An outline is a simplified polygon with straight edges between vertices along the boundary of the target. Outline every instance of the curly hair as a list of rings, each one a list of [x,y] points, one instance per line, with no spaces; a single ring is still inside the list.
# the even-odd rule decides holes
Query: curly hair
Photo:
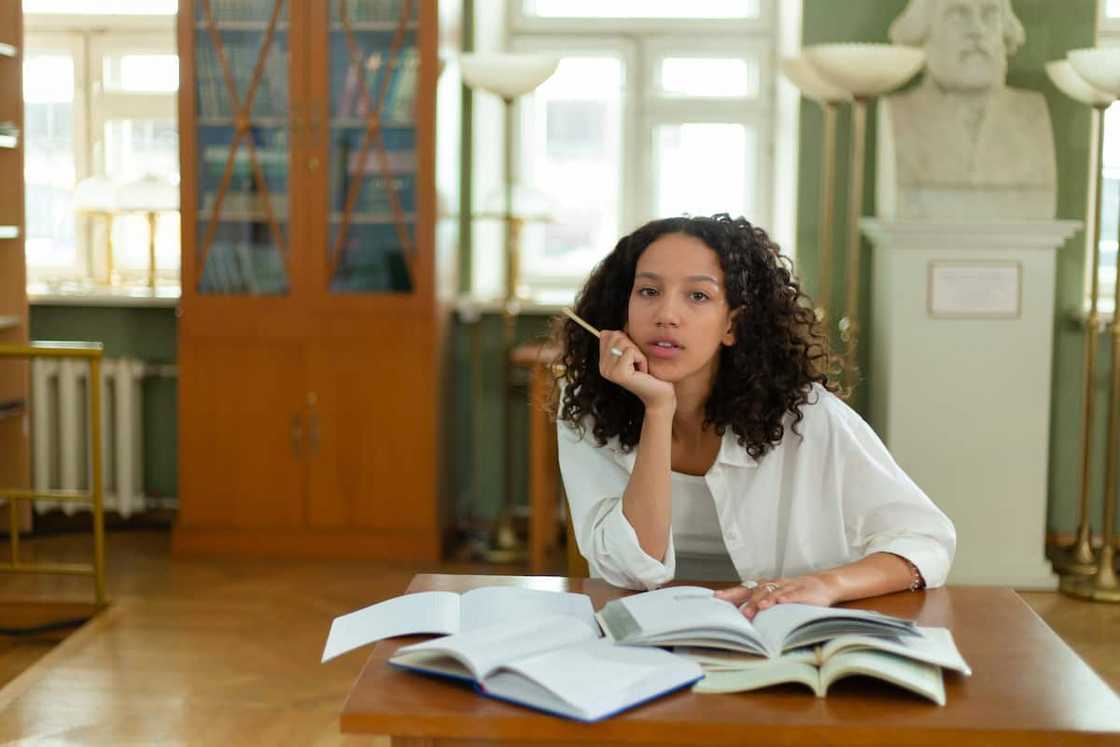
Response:
[[[830,348],[806,296],[792,274],[792,265],[763,229],[743,219],[719,214],[709,217],[676,217],[651,221],[620,240],[610,254],[597,265],[576,299],[575,312],[597,328],[619,330],[627,323],[628,304],[639,258],[648,246],[662,236],[675,233],[695,237],[716,252],[724,274],[726,296],[730,310],[743,309],[733,317],[735,344],[720,349],[718,372],[705,407],[704,427],[712,427],[721,437],[730,426],[749,455],[757,460],[783,439],[785,413],[793,414],[794,433],[803,416],[799,408],[807,403],[814,382],[835,393],[837,386],[828,379],[833,366]],[[557,417],[583,432],[585,417],[591,420],[593,434],[600,447],[615,436],[625,451],[632,449],[639,440],[645,410],[639,397],[599,375],[599,342],[574,322],[560,318],[553,329],[554,340],[563,351],[566,385],[553,407]]]

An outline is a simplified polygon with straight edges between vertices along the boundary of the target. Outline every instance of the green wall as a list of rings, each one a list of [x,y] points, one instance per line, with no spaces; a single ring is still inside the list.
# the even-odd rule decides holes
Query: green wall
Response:
[[[30,337],[34,340],[66,340],[99,341],[103,343],[105,357],[132,357],[153,363],[174,363],[176,359],[176,321],[174,308],[81,307],[77,306],[33,305],[30,310]],[[177,388],[175,379],[153,377],[143,381],[144,476],[145,494],[154,497],[176,497],[178,468],[177,457]]]
[[[1011,85],[1041,91],[1047,98],[1053,123],[1058,163],[1059,191],[1058,218],[1083,220],[1085,214],[1090,112],[1059,93],[1046,78],[1043,63],[1063,57],[1069,49],[1094,45],[1095,0],[1013,0],[1013,5],[1026,30],[1027,43],[1009,63],[1008,81]],[[1053,373],[1051,451],[1048,528],[1053,531],[1071,531],[1075,526],[1080,467],[1082,332],[1070,313],[1080,305],[1085,261],[1084,235],[1079,231],[1058,254]],[[804,0],[803,45],[850,41],[886,42],[888,25],[906,5],[904,0]],[[798,210],[798,269],[810,290],[816,292],[817,258],[818,172],[821,156],[821,113],[818,105],[802,100],[801,113]],[[848,131],[847,112],[839,116],[837,213],[834,240],[838,252],[844,246]],[[875,149],[875,111],[869,111],[868,151],[863,215],[874,215]],[[861,329],[870,329],[870,253],[867,241],[863,243]],[[1098,369],[1097,454],[1102,454],[1107,370]],[[837,261],[833,299],[841,298],[845,280],[843,264]],[[868,395],[875,396],[870,382],[856,391],[855,406],[862,410]],[[861,354],[863,371],[869,370],[867,353],[874,341],[865,336]],[[1099,507],[1102,460],[1097,458],[1095,498]],[[1109,354],[1107,344],[1102,344],[1101,367]],[[993,465],[993,469],[1006,469],[1009,465]]]

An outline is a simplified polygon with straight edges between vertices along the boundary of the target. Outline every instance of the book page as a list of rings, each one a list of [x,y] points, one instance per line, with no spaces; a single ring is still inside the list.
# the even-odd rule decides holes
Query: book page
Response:
[[[699,693],[727,693],[753,690],[788,683],[797,683],[806,685],[819,697],[823,696],[818,669],[815,665],[794,659],[781,658],[779,659],[764,659],[749,666],[733,669],[705,670],[705,678],[693,686],[693,691]]]
[[[585,594],[547,591],[506,586],[490,586],[473,589],[462,595],[461,615],[462,631],[473,630],[511,621],[527,621],[544,616],[558,614],[574,617],[593,630],[598,631],[593,608],[589,597]]]
[[[427,670],[445,672],[447,668],[439,663],[440,657],[449,657],[463,664],[476,680],[481,680],[501,666],[546,651],[566,646],[576,642],[597,639],[597,631],[569,615],[552,615],[539,617],[529,621],[514,620],[402,647],[390,661],[394,663],[426,670],[425,662],[430,661],[438,665]]]
[[[457,593],[442,591],[428,591],[396,597],[335,618],[332,622],[321,660],[325,662],[347,652],[376,641],[397,636],[423,633],[446,634],[458,632],[460,622],[460,599]]]
[[[711,641],[711,645],[720,645],[720,641],[738,643],[740,647],[750,650],[761,650],[762,640],[755,628],[732,603],[714,598],[712,590],[698,587],[669,587],[613,600],[604,606],[600,613],[600,619],[609,630],[609,634],[618,642],[655,644]]]
[[[871,611],[790,603],[776,605],[758,613],[753,620],[754,624],[765,640],[772,656],[777,656],[783,650],[817,643],[844,634],[885,635],[899,635],[912,632],[915,626],[912,622]]]
[[[769,666],[774,660],[763,655],[744,653],[733,651],[690,646],[675,646],[672,651],[678,655],[685,656],[699,663],[705,672],[747,669]],[[813,647],[793,649],[779,657],[785,661],[794,661],[817,666],[820,660],[817,648]]]
[[[510,663],[482,683],[486,691],[508,699],[545,707],[533,702],[534,691],[540,688],[571,706],[571,715],[584,720],[595,720],[694,681],[702,675],[698,664],[656,648],[617,646],[604,639],[600,639],[549,651]]]
[[[940,705],[946,704],[942,672],[939,667],[878,651],[862,650],[836,654],[820,668],[821,688],[826,691],[833,682],[844,677],[855,675],[864,675],[885,681],[923,696]]]
[[[917,627],[918,636],[884,637],[849,635],[836,638],[824,645],[820,651],[823,662],[840,653],[855,650],[877,650],[902,656],[957,671],[967,676],[971,674],[971,669],[964,660],[956,646],[950,631],[945,628]]]

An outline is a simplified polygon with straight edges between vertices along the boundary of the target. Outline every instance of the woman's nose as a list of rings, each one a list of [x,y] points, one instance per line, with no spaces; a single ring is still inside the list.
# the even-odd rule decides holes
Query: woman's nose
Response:
[[[661,302],[656,309],[654,318],[656,326],[670,326],[674,327],[679,326],[679,313],[675,301],[668,296],[664,296]]]

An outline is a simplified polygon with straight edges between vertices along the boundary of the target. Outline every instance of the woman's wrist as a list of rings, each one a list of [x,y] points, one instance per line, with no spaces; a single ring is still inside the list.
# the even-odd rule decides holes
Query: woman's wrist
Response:
[[[648,403],[645,403],[645,413],[646,417],[665,417],[670,419],[675,415],[676,403],[675,394],[672,398]]]
[[[831,569],[813,574],[823,585],[828,601],[829,606],[850,599],[847,595],[847,584],[842,569]]]

